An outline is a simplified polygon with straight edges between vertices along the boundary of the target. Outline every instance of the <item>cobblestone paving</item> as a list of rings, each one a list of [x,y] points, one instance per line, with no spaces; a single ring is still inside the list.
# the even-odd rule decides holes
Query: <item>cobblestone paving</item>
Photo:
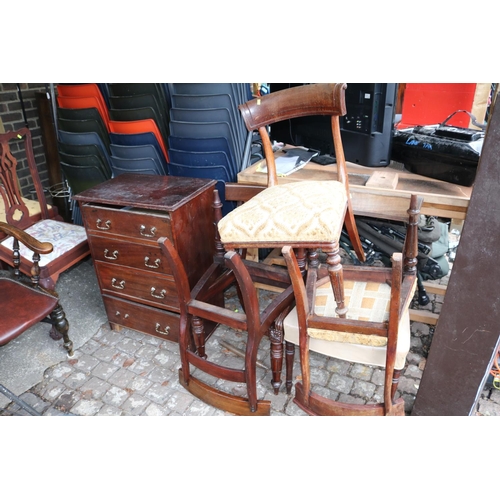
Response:
[[[68,414],[86,416],[209,416],[230,415],[203,403],[186,391],[178,382],[179,357],[177,344],[127,329],[115,333],[106,323],[101,326],[92,338],[76,351],[74,357],[47,369],[41,382],[22,395],[21,399],[45,416]],[[382,401],[383,392],[383,369],[329,359],[312,352],[311,360],[312,382],[317,392],[340,401],[361,403]],[[423,323],[412,322],[411,350],[398,387],[398,395],[404,399],[406,414],[411,413],[432,339],[433,328]],[[259,397],[271,400],[271,416],[302,416],[306,414],[293,403],[293,396],[287,395],[283,384],[277,396],[271,391],[270,344],[264,337],[257,358],[264,367],[257,367],[258,389]],[[220,325],[207,344],[207,352],[217,352],[218,357],[233,366],[242,366],[242,359],[217,343],[222,340],[241,350],[244,345],[245,334]],[[482,393],[476,415],[500,415],[500,390],[486,388]],[[202,374],[200,379],[240,395],[246,395],[243,385],[219,381]],[[0,415],[28,415],[25,410],[13,403],[0,411]],[[443,298],[429,293],[431,302],[423,308],[439,313]],[[238,307],[235,290],[231,288],[226,295],[228,307]],[[301,376],[297,355],[293,371],[296,379]],[[270,292],[259,291],[263,305],[269,298]]]

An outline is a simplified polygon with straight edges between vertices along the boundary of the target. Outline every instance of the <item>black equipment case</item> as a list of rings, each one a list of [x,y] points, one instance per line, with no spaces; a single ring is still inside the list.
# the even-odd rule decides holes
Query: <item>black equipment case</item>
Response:
[[[466,111],[460,110],[451,114],[441,124],[394,130],[391,159],[404,164],[407,169],[414,173],[444,181],[466,186],[471,186],[474,181],[485,134],[485,125],[477,124],[474,116]],[[473,124],[481,128],[481,130],[449,126],[445,124],[458,112],[466,112],[471,118]]]

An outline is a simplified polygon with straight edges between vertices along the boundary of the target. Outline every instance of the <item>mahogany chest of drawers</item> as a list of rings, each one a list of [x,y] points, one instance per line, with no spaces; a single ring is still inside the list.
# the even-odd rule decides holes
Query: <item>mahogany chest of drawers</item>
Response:
[[[111,328],[115,330],[125,327],[177,342],[179,329],[179,311],[177,291],[171,271],[157,244],[158,238],[166,236],[173,242],[184,264],[192,288],[213,261],[214,231],[212,203],[216,181],[203,179],[135,174],[124,174],[87,190],[73,197],[79,201],[102,296]]]

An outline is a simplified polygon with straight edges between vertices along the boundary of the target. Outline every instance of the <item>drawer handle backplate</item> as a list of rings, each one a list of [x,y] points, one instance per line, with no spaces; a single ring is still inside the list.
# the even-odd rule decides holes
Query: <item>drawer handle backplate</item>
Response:
[[[155,269],[159,268],[161,261],[159,258],[154,261],[154,264],[149,264],[149,257],[146,256],[144,260],[144,263],[146,267]]]
[[[161,326],[159,323],[156,323],[155,330],[158,333],[164,335],[169,335],[170,327],[170,326],[165,327],[164,331],[163,329],[162,331]]]
[[[146,230],[146,226],[142,225],[140,227],[140,234],[143,236],[151,238],[155,236],[156,231],[156,227],[151,227],[149,234],[143,232]]]
[[[109,256],[109,254],[110,250],[106,249],[104,251],[104,257],[109,260],[116,260],[118,257],[119,252],[116,250],[112,251]]]
[[[166,293],[167,293],[165,289],[164,290],[163,288],[159,294],[155,294],[156,289],[154,288],[156,287],[151,287],[151,296],[155,298],[161,299],[165,298]]]
[[[117,282],[116,278],[112,278],[111,283],[111,285],[115,288],[120,289],[124,289],[125,287],[125,280],[121,280],[118,284],[114,284]]]
[[[96,227],[101,230],[108,230],[110,229],[111,221],[109,220],[105,221],[103,226],[101,223],[104,222],[100,219],[97,219],[96,223]]]

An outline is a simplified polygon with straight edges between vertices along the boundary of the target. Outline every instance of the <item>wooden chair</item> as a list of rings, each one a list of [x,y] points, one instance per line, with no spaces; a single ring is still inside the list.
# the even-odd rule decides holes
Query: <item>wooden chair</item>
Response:
[[[219,243],[215,250],[220,262],[225,251],[241,251],[244,256],[247,248],[281,248],[285,245],[291,245],[297,252],[301,269],[305,269],[305,253],[308,248],[321,248],[327,255],[328,267],[340,313],[345,315],[342,281],[342,268],[339,253],[339,239],[344,222],[360,262],[366,259],[357,231],[351,204],[348,179],[340,132],[339,117],[346,113],[345,98],[346,84],[315,84],[287,89],[254,99],[239,107],[248,131],[258,130],[262,139],[268,170],[268,187],[221,219],[216,219]],[[327,115],[331,117],[332,133],[337,162],[338,180],[326,181],[305,181],[279,184],[276,172],[276,165],[267,128],[276,122],[310,115]],[[280,266],[268,266],[263,263],[254,263],[244,260],[245,265],[255,283],[287,288],[286,280],[275,268]],[[281,330],[274,325],[269,334],[271,339],[274,392],[278,393],[280,385],[279,373],[282,356],[282,340],[275,334]],[[282,311],[275,311],[277,320]]]
[[[179,382],[191,393],[203,401],[217,408],[239,415],[252,415],[261,416],[270,414],[270,401],[258,398],[256,374],[257,353],[262,337],[268,333],[277,314],[291,307],[293,299],[293,291],[291,286],[268,306],[263,312],[259,314],[259,302],[250,272],[235,252],[226,252],[222,266],[215,262],[191,291],[186,272],[175,248],[167,238],[159,238],[158,243],[172,270],[178,291],[180,306],[180,321],[179,344],[182,367],[179,371]],[[220,360],[221,352],[217,349],[213,358],[207,359],[206,343],[209,336],[205,334],[210,327],[207,322],[226,325],[234,329],[248,332],[242,368],[235,368]],[[234,312],[226,308],[215,300],[233,280],[237,280],[244,312]],[[247,397],[239,396],[212,386],[196,377],[194,369],[219,379],[245,384]],[[282,273],[285,284],[287,277]]]
[[[34,158],[30,131],[26,127],[19,130],[0,134],[0,220],[25,231],[38,240],[50,242],[53,246],[53,250],[49,255],[43,254],[39,263],[40,271],[40,284],[46,288],[53,289],[61,272],[67,269],[91,253],[90,252],[84,227],[63,222],[55,207],[50,207],[47,203]],[[29,201],[21,195],[17,171],[18,162],[11,152],[10,144],[15,143],[15,148],[22,149],[19,144],[20,139],[24,139],[24,148],[30,173],[36,193],[37,201]],[[0,260],[10,265],[12,242],[12,237],[7,237],[0,232]],[[20,271],[29,276],[32,265],[29,258],[30,254],[26,247],[21,246],[20,253]]]
[[[294,345],[299,345],[302,381],[295,384],[295,403],[306,412],[312,415],[404,415],[404,402],[402,398],[395,400],[395,396],[400,372],[403,368],[410,346],[410,331],[409,306],[417,285],[417,226],[422,198],[412,195],[408,212],[408,224],[406,238],[402,253],[395,253],[392,257],[392,268],[382,268],[363,266],[344,266],[344,290],[349,313],[345,318],[340,316],[336,310],[330,279],[325,271],[319,265],[316,252],[310,252],[306,279],[300,270],[292,248],[288,245],[282,249],[292,281],[297,305],[283,321],[287,361],[287,388],[291,388]],[[384,403],[366,404],[348,404],[331,400],[313,391],[310,372],[310,350],[323,355],[352,362],[385,367]]]
[[[0,222],[0,231],[12,237],[11,261],[13,266],[13,277],[0,276],[0,302],[2,312],[0,322],[0,345],[4,345],[16,338],[32,326],[40,322],[48,322],[64,340],[64,344],[69,356],[73,357],[73,344],[68,335],[69,324],[55,291],[44,289],[40,284],[40,255],[47,255],[54,249],[51,243],[38,241],[27,233],[4,222]],[[31,281],[24,277],[20,271],[21,258],[20,253],[20,242],[33,253],[32,266],[30,271]]]

